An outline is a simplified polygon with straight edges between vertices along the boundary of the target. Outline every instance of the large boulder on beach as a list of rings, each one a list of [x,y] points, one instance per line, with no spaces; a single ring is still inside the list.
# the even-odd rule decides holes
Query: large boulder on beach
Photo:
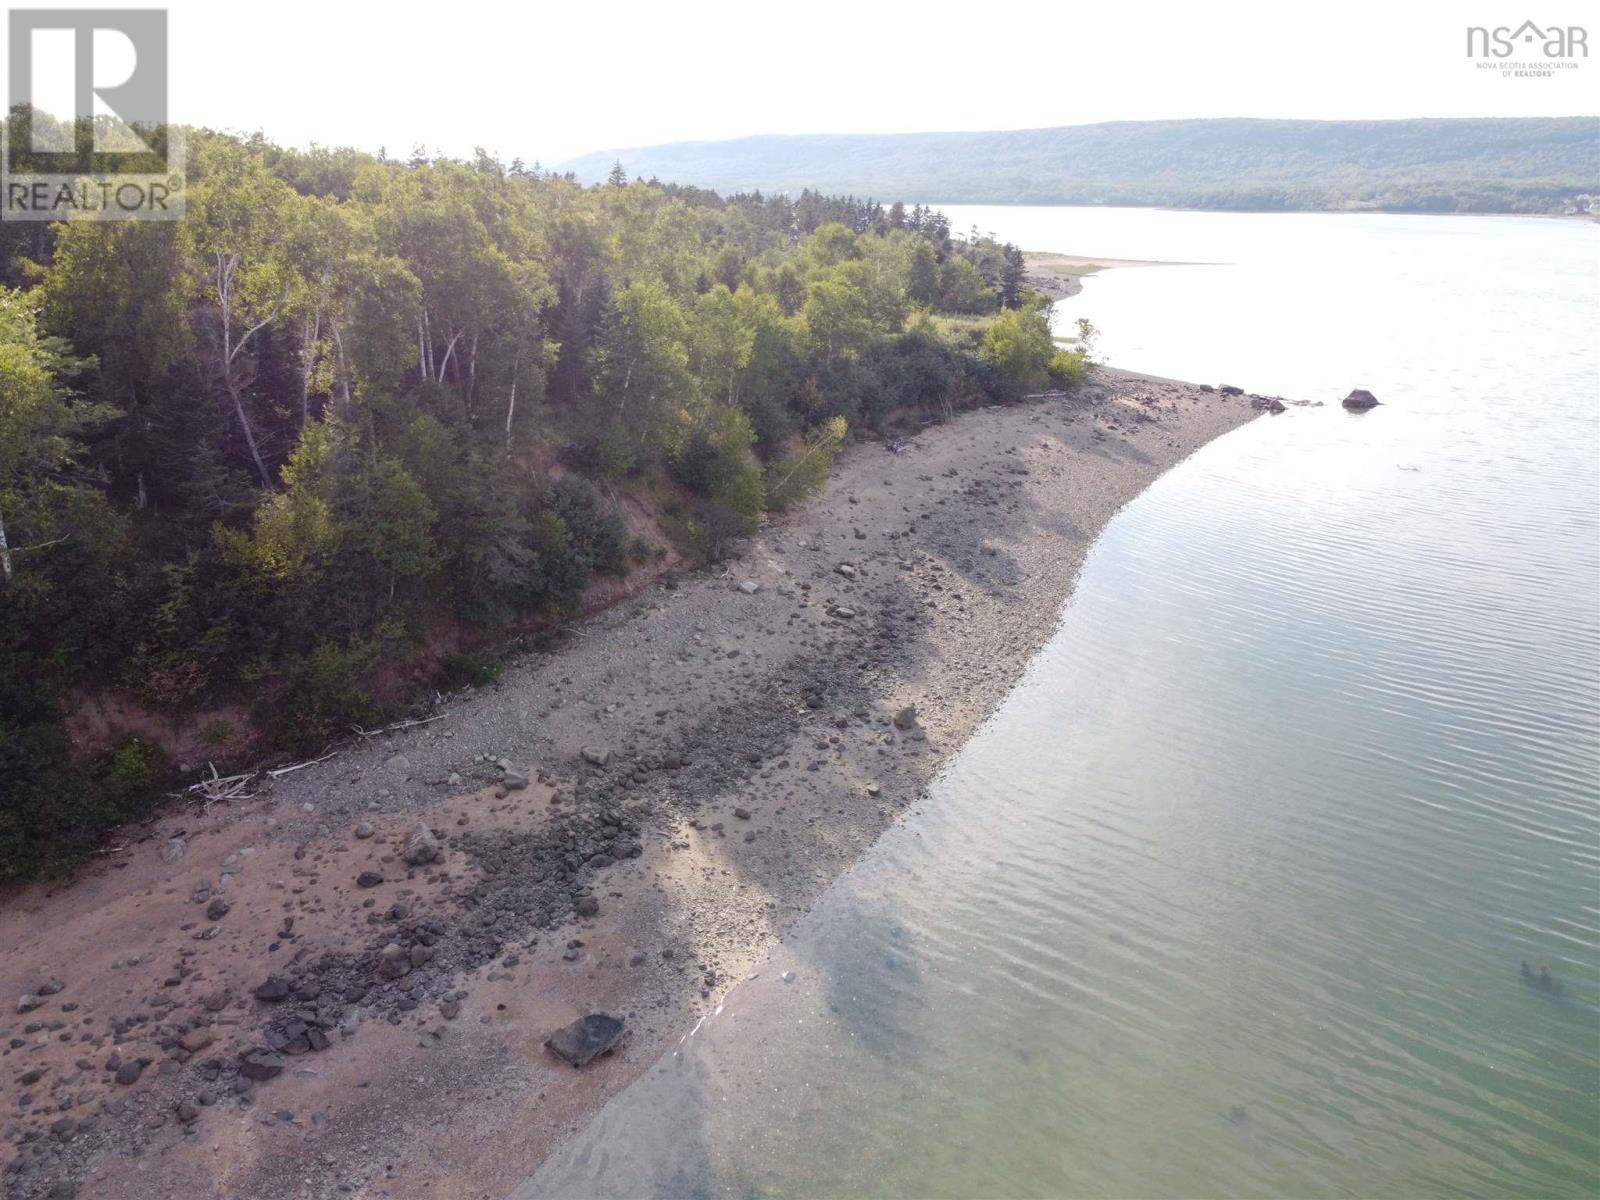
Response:
[[[1345,409],[1355,411],[1363,411],[1376,407],[1380,403],[1371,392],[1364,389],[1354,389],[1341,401]]]
[[[554,1055],[575,1067],[581,1066],[598,1056],[612,1050],[622,1037],[625,1027],[621,1019],[602,1013],[593,1013],[585,1016],[554,1032],[545,1040],[545,1045]]]

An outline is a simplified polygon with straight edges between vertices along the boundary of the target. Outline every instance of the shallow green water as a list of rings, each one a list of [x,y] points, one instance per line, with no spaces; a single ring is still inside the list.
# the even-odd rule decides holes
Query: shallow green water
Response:
[[[1114,362],[1179,376],[1231,379],[1247,387],[1327,399],[1366,385],[1387,403],[1367,416],[1303,407],[1228,435],[1167,476],[1114,519],[1093,549],[1055,639],[922,805],[825,896],[769,966],[549,1162],[518,1196],[1580,1196],[1600,1192],[1600,392],[1593,321],[1600,299],[1596,228],[1557,222],[986,210],[970,219],[1037,248],[1222,264],[1120,272],[1095,281],[1060,314],[1092,316]],[[1521,961],[1549,965],[1560,991],[1521,978]]]

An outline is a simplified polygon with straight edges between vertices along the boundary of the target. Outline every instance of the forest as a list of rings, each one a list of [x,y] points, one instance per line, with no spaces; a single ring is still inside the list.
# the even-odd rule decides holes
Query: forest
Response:
[[[110,695],[173,724],[216,710],[245,713],[202,730],[219,767],[240,754],[309,755],[418,698],[397,685],[427,664],[427,692],[492,680],[502,638],[572,612],[591,583],[659,561],[667,546],[629,531],[616,494],[650,496],[675,553],[702,563],[818,487],[844,441],[1078,380],[1086,353],[1057,345],[1016,247],[956,232],[938,212],[842,196],[731,194],[629,179],[620,164],[598,185],[480,152],[469,161],[281,145],[190,129],[183,220],[0,224],[0,879],[58,872],[174,787],[176,767],[151,736],[80,745],[68,725],[87,697]]]
[[[1562,213],[1581,194],[1600,192],[1600,119],[1578,116],[1555,118],[1447,118],[1367,121],[1208,119],[1118,122],[1028,130],[866,135],[761,136],[721,142],[689,142],[585,156],[563,165],[583,179],[601,179],[616,157],[630,170],[723,189],[813,187],[948,204],[1037,204],[1151,206],[1262,211],[1293,210]]]

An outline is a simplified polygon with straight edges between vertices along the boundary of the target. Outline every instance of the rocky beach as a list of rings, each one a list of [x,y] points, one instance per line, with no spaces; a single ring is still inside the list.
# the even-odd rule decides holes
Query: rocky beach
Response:
[[[1052,632],[1086,550],[1106,521],[1162,471],[1271,405],[1264,399],[1101,368],[1076,392],[966,413],[897,444],[857,443],[842,455],[823,495],[770,524],[721,564],[655,581],[513,664],[495,685],[443,698],[434,716],[274,779],[252,799],[174,807],[120,836],[72,877],[5,893],[0,918],[0,1152],[6,1197],[458,1198],[503,1196],[571,1131],[644,1070],[759,964],[788,926],[923,790],[1005,695]],[[576,1069],[545,1044],[567,1024],[598,1012],[624,1022],[613,1048]]]

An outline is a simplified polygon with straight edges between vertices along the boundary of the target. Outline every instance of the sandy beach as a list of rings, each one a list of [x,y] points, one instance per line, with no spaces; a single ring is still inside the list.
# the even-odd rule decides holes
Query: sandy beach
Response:
[[[1053,252],[1031,251],[1025,253],[1024,261],[1027,281],[1037,292],[1055,299],[1073,296],[1082,290],[1082,278],[1104,269],[1149,266],[1193,265],[1159,261],[1070,255]]]
[[[282,778],[252,801],[170,809],[68,879],[6,894],[0,914],[0,1151],[6,1197],[500,1198],[742,980],[800,913],[908,806],[1006,694],[1053,630],[1087,548],[1106,521],[1164,470],[1260,411],[1255,399],[1101,368],[1079,392],[963,414],[894,449],[864,442],[845,451],[823,495],[766,528],[725,564],[660,579],[512,665],[496,685],[444,699],[440,718],[369,742]],[[545,1037],[582,1014],[601,1011],[625,1018],[628,1033],[615,1052],[575,1071],[545,1050]]]

